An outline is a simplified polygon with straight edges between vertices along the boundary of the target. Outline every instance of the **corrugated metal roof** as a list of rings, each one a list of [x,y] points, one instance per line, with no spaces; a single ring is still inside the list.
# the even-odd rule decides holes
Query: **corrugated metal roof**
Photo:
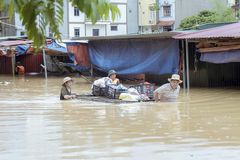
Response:
[[[140,34],[124,35],[107,36],[105,36],[85,37],[75,37],[71,39],[74,40],[86,40],[90,41],[101,40],[112,40],[129,39],[138,39],[155,38],[171,38],[176,35],[181,33],[177,32],[163,32],[161,33],[145,34]]]
[[[198,39],[221,38],[240,38],[240,23],[233,23],[235,24],[223,25],[225,26],[216,27],[208,29],[206,29],[194,32],[195,33],[189,33],[181,34],[174,36],[173,37],[173,38],[178,39]]]
[[[32,41],[25,40],[27,41],[23,40],[15,40],[13,41],[0,41],[0,47],[2,47],[14,46],[28,44],[32,43]]]

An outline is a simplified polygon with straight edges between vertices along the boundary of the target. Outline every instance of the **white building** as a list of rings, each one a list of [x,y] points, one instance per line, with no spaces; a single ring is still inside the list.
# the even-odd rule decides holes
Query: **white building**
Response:
[[[97,23],[93,25],[91,21],[82,13],[75,7],[74,8],[68,0],[64,0],[64,4],[63,9],[64,7],[63,23],[60,27],[59,25],[59,31],[60,31],[62,35],[62,39],[68,39],[74,37],[97,36],[118,35],[127,34],[127,0],[110,0],[110,3],[112,3],[116,5],[119,9],[121,14],[121,16],[116,17],[115,21],[112,21],[110,16],[108,20],[101,20],[97,21]],[[15,13],[15,25],[18,26],[16,32],[17,36],[21,36],[26,35],[24,27],[23,27],[18,14]],[[50,36],[51,38],[51,31],[47,25],[46,27],[46,36]]]
[[[93,25],[91,21],[82,13],[75,7],[71,6],[71,3],[69,3],[68,10],[68,14],[69,20],[68,18],[69,30],[69,38],[75,37],[96,36],[118,35],[127,34],[127,0],[110,0],[110,2],[114,4],[119,8],[121,15],[122,16],[117,17],[114,22],[113,22],[109,16],[109,20],[98,20],[96,24]]]
[[[170,31],[175,29],[175,0],[158,0],[159,5],[158,3],[159,8],[158,13],[159,11],[158,15],[158,17],[159,15],[157,24],[159,27],[159,31]]]

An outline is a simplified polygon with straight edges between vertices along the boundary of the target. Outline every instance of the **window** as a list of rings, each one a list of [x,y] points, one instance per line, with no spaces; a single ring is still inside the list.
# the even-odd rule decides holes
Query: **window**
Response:
[[[25,34],[24,30],[23,32],[22,30],[20,33],[20,36],[24,36]]]
[[[171,16],[171,6],[163,6],[163,15],[164,17],[168,17]]]
[[[93,29],[92,31],[92,35],[95,36],[99,36],[99,29]]]
[[[172,26],[163,26],[163,31],[172,31]]]
[[[117,31],[118,30],[118,26],[111,26],[111,31]]]
[[[75,7],[74,8],[74,16],[79,16],[79,9]]]
[[[74,31],[74,36],[76,37],[80,37],[80,28],[75,28]]]

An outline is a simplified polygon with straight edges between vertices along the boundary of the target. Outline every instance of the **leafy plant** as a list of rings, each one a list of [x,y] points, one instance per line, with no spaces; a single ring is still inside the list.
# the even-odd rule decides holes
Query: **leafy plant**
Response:
[[[210,23],[230,22],[232,22],[236,21],[234,14],[234,10],[231,8],[226,6],[222,3],[217,0],[211,0],[215,7],[214,6],[213,10],[207,10],[201,11],[198,15],[194,15],[186,18],[182,20],[180,24],[180,28],[185,29],[193,29],[197,27],[198,25]]]
[[[25,28],[28,39],[33,40],[34,47],[39,48],[45,44],[46,26],[50,26],[54,38],[61,41],[61,34],[59,31],[59,27],[63,22],[63,0],[1,0],[0,6],[0,10],[8,8],[9,15],[12,17],[15,11],[20,15],[20,19],[22,23]],[[106,21],[111,15],[112,20],[115,20],[116,16],[120,16],[120,12],[116,5],[110,3],[106,0],[69,0],[72,6],[76,7],[88,17],[93,23],[93,24],[97,22],[99,16]]]

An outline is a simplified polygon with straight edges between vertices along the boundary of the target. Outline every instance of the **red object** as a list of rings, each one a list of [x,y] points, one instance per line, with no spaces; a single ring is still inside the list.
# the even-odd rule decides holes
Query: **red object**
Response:
[[[74,54],[76,59],[77,64],[78,64],[85,67],[90,67],[90,63],[88,53],[88,44],[82,43],[69,43],[71,44],[67,44],[67,48],[68,52],[70,52]]]
[[[1,56],[0,57],[0,74],[12,74],[12,58],[11,57]]]
[[[43,57],[41,53],[37,53],[39,54],[28,54],[17,57],[17,60],[15,61],[20,61],[21,63],[25,68],[25,73],[36,72],[40,72],[42,69],[40,65],[43,64]]]

